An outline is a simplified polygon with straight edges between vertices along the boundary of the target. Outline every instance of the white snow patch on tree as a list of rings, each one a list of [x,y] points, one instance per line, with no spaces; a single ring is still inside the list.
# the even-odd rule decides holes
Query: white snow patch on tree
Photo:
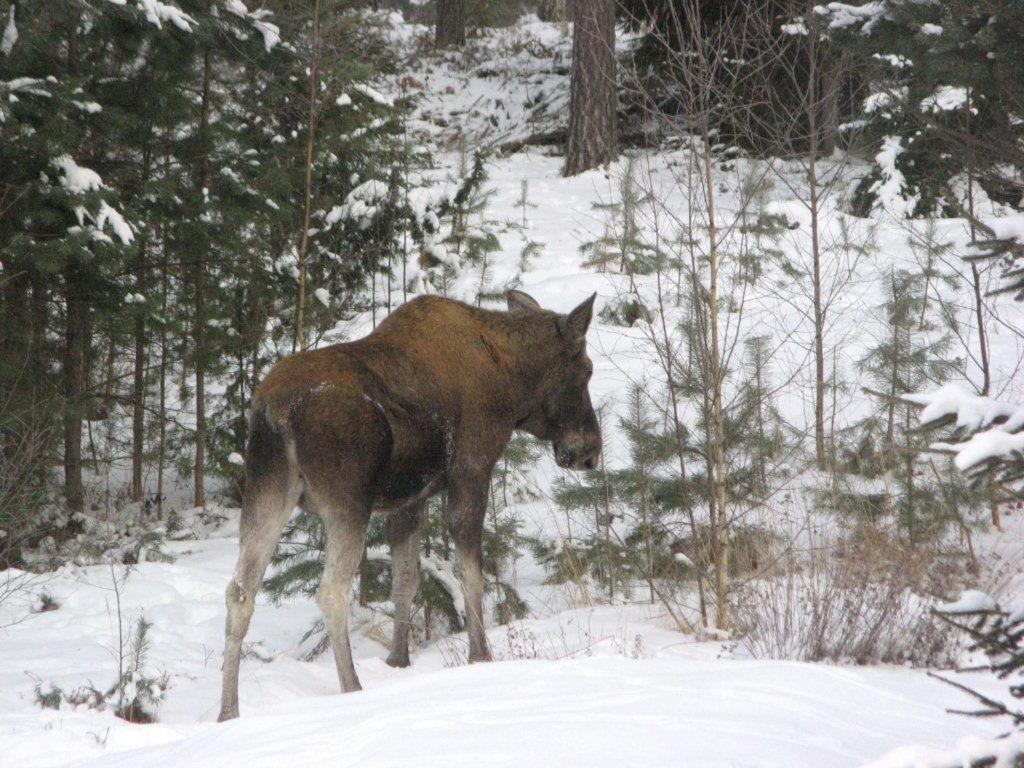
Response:
[[[379,209],[378,203],[388,198],[388,187],[386,183],[374,179],[370,179],[358,185],[349,192],[343,204],[334,207],[325,215],[325,225],[330,227],[343,220],[350,220],[358,223],[362,226],[367,227]]]
[[[314,292],[314,294],[317,299],[323,306],[328,307],[330,306],[330,294],[326,289],[321,287],[322,288],[317,288]]]
[[[269,52],[281,41],[279,26],[255,17],[253,23],[254,27],[263,35],[265,51]]]
[[[453,570],[452,563],[442,560],[433,555],[421,555],[420,560],[422,569],[426,571],[437,580],[448,593],[457,612],[465,620],[467,616],[465,603],[462,594],[461,585]]]
[[[87,192],[102,189],[104,185],[99,174],[91,169],[78,165],[69,155],[65,154],[54,158],[51,162],[58,170],[61,175],[61,186],[71,194],[83,194]]]
[[[920,417],[923,424],[932,424],[950,417],[955,417],[955,429],[972,432],[989,427],[997,421],[1009,420],[1004,424],[1014,430],[1024,426],[1024,410],[1018,406],[1000,402],[991,398],[975,395],[956,384],[949,384],[929,393],[917,393],[905,395],[904,399],[909,402],[925,406],[921,412]]]
[[[927,36],[939,36],[943,34],[944,28],[940,25],[930,23],[926,23],[921,26],[920,31],[923,34]]]
[[[860,5],[838,2],[830,2],[823,6],[815,6],[814,10],[816,14],[829,17],[829,29],[844,29],[857,24],[863,24],[861,34],[869,34],[877,23],[886,16],[886,2],[876,1]]]
[[[978,433],[965,442],[948,444],[936,444],[938,448],[952,449],[956,454],[954,462],[959,471],[967,471],[988,460],[1006,457],[1024,450],[1024,434],[1011,434],[998,429],[994,429]]]
[[[873,114],[889,107],[897,100],[905,97],[907,92],[905,88],[901,88],[893,91],[879,91],[871,94],[865,98],[863,105],[864,113]]]
[[[912,214],[919,196],[911,194],[907,188],[906,178],[896,165],[897,159],[904,150],[901,136],[886,136],[882,142],[882,146],[875,158],[880,170],[880,178],[872,184],[870,191],[876,196],[877,206],[891,213],[898,218],[905,218]]]
[[[73,101],[72,103],[80,110],[89,114],[94,114],[102,111],[102,106],[98,103],[94,101],[87,102]]]
[[[15,17],[15,7],[12,3],[9,8],[8,18],[2,38],[0,38],[0,53],[6,55],[10,54],[18,39],[18,32]]]
[[[996,239],[1011,239],[1024,243],[1024,213],[1021,212],[992,217],[985,217],[985,223],[991,228]]]
[[[962,109],[969,101],[967,89],[963,87],[944,85],[938,87],[931,95],[922,100],[920,107],[922,112],[935,114]],[[969,110],[976,115],[977,109],[970,105]]]
[[[394,101],[370,86],[362,83],[357,83],[352,86],[354,90],[362,94],[371,100],[383,106],[390,107],[394,107]]]
[[[969,439],[959,442],[934,444],[933,449],[955,453],[954,464],[960,471],[967,472],[989,461],[1010,459],[1024,450],[1024,407],[999,402],[990,398],[971,395],[954,386],[946,386],[934,392],[903,395],[903,400],[925,406],[921,416],[923,425],[934,425],[946,420],[954,420],[957,433],[972,433]]]
[[[913,61],[902,55],[894,54],[886,54],[876,53],[871,55],[873,59],[886,62],[896,69],[905,69],[913,66]]]
[[[137,5],[148,21],[159,29],[163,29],[163,23],[167,22],[184,31],[191,33],[193,26],[198,26],[198,21],[177,7],[157,0],[137,0]],[[108,0],[119,5],[123,5],[124,1]]]
[[[128,245],[134,241],[134,234],[130,226],[121,213],[112,207],[105,200],[101,202],[96,219],[96,225],[98,229],[102,230],[109,224],[110,228],[123,244]]]
[[[978,590],[963,590],[959,599],[953,602],[940,604],[935,609],[941,612],[952,614],[975,613],[998,610],[998,605],[988,594]]]

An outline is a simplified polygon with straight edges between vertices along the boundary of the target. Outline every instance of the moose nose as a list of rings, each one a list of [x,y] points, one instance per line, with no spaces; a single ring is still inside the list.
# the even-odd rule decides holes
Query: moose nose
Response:
[[[597,466],[601,450],[600,444],[586,449],[577,460],[577,468],[585,470],[594,470]]]

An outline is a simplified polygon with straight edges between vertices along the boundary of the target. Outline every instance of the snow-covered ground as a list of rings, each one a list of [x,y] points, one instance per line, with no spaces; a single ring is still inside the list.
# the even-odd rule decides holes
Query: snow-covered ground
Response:
[[[741,658],[725,643],[698,643],[674,630],[649,606],[583,607],[490,630],[496,663],[466,666],[461,636],[418,649],[408,670],[395,670],[385,666],[387,623],[363,611],[354,618],[357,667],[365,690],[340,695],[331,655],[303,662],[299,640],[318,613],[310,600],[258,605],[248,638],[252,652],[242,665],[240,721],[218,725],[219,668],[223,634],[223,588],[233,568],[237,542],[235,521],[195,539],[174,542],[167,549],[174,563],[140,563],[125,576],[125,566],[68,568],[37,581],[32,591],[50,595],[59,606],[7,628],[0,641],[0,765],[24,768],[71,765],[118,766],[405,766],[500,765],[853,767],[908,743],[948,749],[962,736],[993,736],[997,726],[944,712],[964,704],[963,696],[915,669],[834,666]],[[105,711],[39,708],[33,689],[55,684],[68,691],[86,683],[105,689],[115,679],[118,636],[114,578],[120,583],[122,619],[127,628],[142,614],[153,624],[145,669],[156,675],[167,673],[169,686],[156,724],[130,724]],[[0,624],[22,614],[14,605],[0,617]]]
[[[237,510],[227,510],[224,525],[207,524],[185,512],[186,529],[195,534],[167,545],[174,562],[66,568],[31,578],[22,600],[7,601],[0,613],[0,768],[59,766],[339,766],[500,765],[853,767],[907,744],[949,749],[963,737],[991,737],[999,725],[946,713],[965,704],[964,696],[915,669],[833,666],[749,659],[729,642],[698,642],[678,632],[660,610],[644,605],[590,606],[543,582],[543,573],[528,557],[519,562],[517,586],[531,608],[531,619],[490,630],[495,664],[465,666],[464,637],[443,638],[416,649],[412,668],[396,671],[385,665],[388,618],[360,609],[353,618],[354,653],[364,692],[340,696],[331,654],[307,662],[302,637],[319,613],[309,599],[259,605],[250,629],[240,685],[242,719],[216,725],[224,618],[223,593],[237,554]],[[380,87],[391,96],[421,94],[410,129],[436,148],[437,168],[424,174],[442,187],[457,162],[457,132],[492,146],[557,126],[565,114],[567,30],[533,20],[472,43],[473,64],[446,57],[417,59],[413,70]],[[601,235],[608,221],[593,205],[614,199],[625,163],[563,180],[560,159],[533,148],[489,161],[487,218],[502,240],[485,277],[491,289],[515,279],[547,308],[565,311],[596,290],[599,310],[621,293],[624,277],[585,269],[579,247]],[[868,251],[851,267],[849,252],[826,252],[826,275],[840,287],[830,308],[829,345],[849,396],[836,407],[851,422],[872,406],[859,392],[858,362],[881,332],[872,308],[882,302],[881,280],[896,267],[920,269],[907,224],[884,216],[868,221],[848,218],[832,204],[823,224],[834,242],[844,227]],[[773,337],[772,377],[784,386],[777,405],[788,423],[798,428],[810,421],[807,287],[768,264],[769,276],[745,298],[744,330]],[[154,724],[136,725],[85,707],[40,708],[35,690],[111,687],[117,673],[119,604],[123,636],[141,614],[152,624],[144,670],[169,684]],[[641,331],[597,321],[590,336],[594,402],[620,407],[630,384],[641,381],[650,362]],[[1017,334],[1019,306],[1005,304],[991,326],[996,393],[1010,397],[1024,344]],[[796,224],[774,245],[799,265],[807,257],[807,214],[796,194],[775,176],[766,210]],[[683,149],[642,153],[640,184],[661,193],[665,205],[686,204],[677,180]],[[561,518],[542,501],[520,510],[529,531],[563,535]],[[743,160],[723,174],[720,206],[734,208],[748,166]],[[473,299],[484,280],[479,270],[466,269],[449,289],[455,297]],[[1013,517],[1003,540],[988,538],[983,545],[1019,556],[1020,527]],[[950,266],[967,234],[962,222],[940,222],[941,235],[954,243]],[[557,470],[548,458],[535,471],[536,486],[548,489]],[[368,317],[337,328],[336,338],[366,333]],[[410,44],[422,30],[396,24],[395,45]],[[521,273],[519,255],[528,239],[541,249]],[[32,612],[44,592],[57,608]],[[611,460],[624,447],[609,433]],[[983,688],[997,693],[1003,686],[981,680]],[[1024,586],[1010,573],[1011,593]],[[799,168],[780,171],[797,179]]]

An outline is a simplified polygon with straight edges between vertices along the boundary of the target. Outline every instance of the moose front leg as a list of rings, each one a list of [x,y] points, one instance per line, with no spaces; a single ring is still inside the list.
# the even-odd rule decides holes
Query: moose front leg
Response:
[[[489,475],[486,480],[474,482],[464,482],[453,483],[449,493],[449,514],[460,574],[460,579],[465,605],[469,647],[469,663],[491,661],[491,656],[484,629],[483,612],[484,582],[482,563],[482,536],[489,485]]]

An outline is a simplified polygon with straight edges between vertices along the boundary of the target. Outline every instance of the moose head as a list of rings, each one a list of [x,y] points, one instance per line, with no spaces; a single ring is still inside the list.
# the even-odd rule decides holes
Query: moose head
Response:
[[[535,299],[522,291],[510,290],[506,297],[510,313],[538,313],[554,318],[554,322],[541,324],[544,331],[539,341],[544,347],[544,354],[539,355],[535,364],[545,366],[539,377],[540,382],[529,414],[517,424],[518,428],[538,438],[552,442],[556,463],[564,469],[590,470],[596,468],[601,449],[601,431],[590,397],[588,386],[594,367],[586,352],[586,333],[591,321],[596,293],[584,301],[567,315],[561,315],[543,310]]]

